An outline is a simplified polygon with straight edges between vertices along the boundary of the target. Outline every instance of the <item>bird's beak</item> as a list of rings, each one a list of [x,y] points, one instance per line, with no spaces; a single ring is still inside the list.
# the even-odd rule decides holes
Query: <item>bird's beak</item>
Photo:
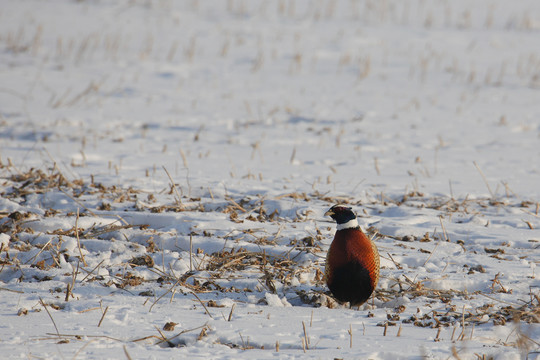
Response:
[[[332,210],[331,208],[330,210],[329,210],[326,212],[325,212],[324,216],[331,216],[335,214]]]

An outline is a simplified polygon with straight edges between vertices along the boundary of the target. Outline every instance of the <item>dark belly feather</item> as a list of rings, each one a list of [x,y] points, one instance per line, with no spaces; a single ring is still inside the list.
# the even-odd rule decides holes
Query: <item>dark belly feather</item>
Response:
[[[328,283],[328,286],[335,298],[341,302],[348,302],[352,305],[359,305],[365,302],[369,298],[373,291],[372,280],[369,271],[363,266],[359,262],[353,261],[332,269],[332,276]]]

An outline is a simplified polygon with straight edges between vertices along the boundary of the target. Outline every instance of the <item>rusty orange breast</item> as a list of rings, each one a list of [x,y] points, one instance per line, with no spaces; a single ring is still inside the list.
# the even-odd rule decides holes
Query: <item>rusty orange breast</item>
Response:
[[[330,286],[333,280],[334,270],[343,267],[352,262],[357,262],[368,271],[370,279],[371,286],[374,290],[378,282],[379,276],[380,261],[378,251],[375,245],[360,229],[355,228],[353,229],[343,229],[336,232],[334,239],[327,254],[325,274],[327,282]]]

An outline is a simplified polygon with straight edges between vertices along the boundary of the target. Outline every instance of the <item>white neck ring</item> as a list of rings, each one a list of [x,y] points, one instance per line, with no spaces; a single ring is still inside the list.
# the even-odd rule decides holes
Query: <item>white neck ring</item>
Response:
[[[354,228],[360,227],[356,218],[353,219],[348,221],[348,222],[341,224],[337,224],[337,230],[340,230]]]

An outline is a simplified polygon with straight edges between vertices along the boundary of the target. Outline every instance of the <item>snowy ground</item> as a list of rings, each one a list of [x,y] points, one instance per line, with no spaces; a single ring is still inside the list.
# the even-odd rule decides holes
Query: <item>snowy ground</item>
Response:
[[[4,358],[117,359],[177,358],[540,359],[540,187],[540,4],[536,1],[341,1],[215,1],[3,0],[0,9],[0,278],[0,348]],[[337,201],[350,204],[380,249],[382,277],[374,297],[358,311],[330,303],[323,280],[324,258],[336,226],[322,214]]]

